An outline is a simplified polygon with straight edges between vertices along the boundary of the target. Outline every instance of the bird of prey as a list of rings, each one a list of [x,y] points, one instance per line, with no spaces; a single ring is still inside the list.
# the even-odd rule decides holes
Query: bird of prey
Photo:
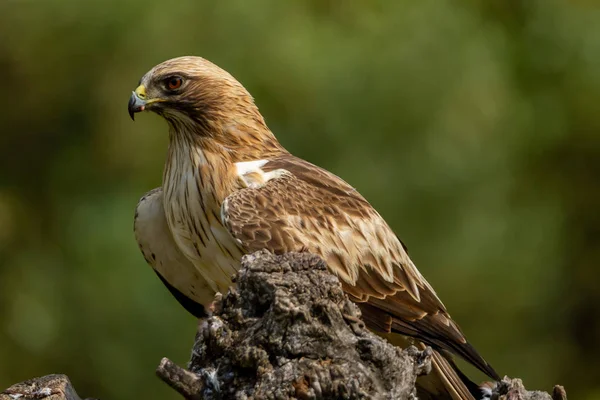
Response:
[[[363,311],[363,318],[370,329],[382,333],[397,333],[409,338],[422,347],[429,345],[433,350],[433,375],[417,385],[421,398],[472,399],[481,395],[478,388],[455,367],[450,352],[460,356],[497,381],[499,376],[468,342],[430,285],[413,264],[404,246],[378,212],[351,186],[337,176],[289,153],[268,128],[251,95],[233,76],[201,57],[181,57],[162,62],[145,74],[129,100],[128,110],[133,120],[136,112],[151,111],[163,117],[169,125],[169,145],[161,187],[154,189],[141,198],[136,210],[134,228],[137,241],[145,258],[179,302],[196,317],[205,317],[216,292],[226,293],[244,254],[264,249],[277,254],[288,252],[310,252],[323,257],[332,273],[339,278],[346,293]]]

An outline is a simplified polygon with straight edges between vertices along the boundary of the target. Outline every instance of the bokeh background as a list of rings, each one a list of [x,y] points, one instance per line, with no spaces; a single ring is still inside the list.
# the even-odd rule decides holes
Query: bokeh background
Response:
[[[126,103],[139,78],[156,63],[180,55],[202,55],[231,72],[251,91],[271,128],[290,151],[341,175],[369,199],[408,246],[413,258],[473,343],[500,373],[523,378],[527,387],[548,390],[556,383],[565,384],[572,399],[600,399],[600,9],[597,1],[522,0],[312,1],[252,0],[205,1],[113,0],[2,0],[0,10],[0,389],[25,379],[50,373],[68,373],[81,395],[107,399],[178,398],[153,375],[159,359],[165,355],[182,364],[187,361],[197,322],[177,304],[140,256],[132,232],[133,211],[139,196],[160,184],[167,143],[166,123],[154,115],[139,115],[135,124],[128,118]]]

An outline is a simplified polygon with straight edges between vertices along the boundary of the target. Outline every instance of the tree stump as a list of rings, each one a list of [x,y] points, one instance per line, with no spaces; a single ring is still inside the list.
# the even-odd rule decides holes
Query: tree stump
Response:
[[[240,270],[235,278],[236,284],[226,295],[216,297],[213,316],[200,321],[188,368],[182,368],[164,357],[157,370],[157,375],[185,398],[193,400],[223,400],[296,399],[305,400],[352,399],[399,400],[415,398],[415,379],[431,370],[430,350],[420,351],[413,347],[402,350],[364,328],[359,309],[345,295],[337,278],[328,272],[325,264],[319,257],[305,253],[293,253],[277,256],[264,251],[245,256]],[[0,400],[80,400],[66,375],[50,375],[14,385],[0,394]],[[506,378],[490,387],[482,398],[494,400],[567,400],[564,388],[556,386],[552,394],[525,391],[521,380]]]

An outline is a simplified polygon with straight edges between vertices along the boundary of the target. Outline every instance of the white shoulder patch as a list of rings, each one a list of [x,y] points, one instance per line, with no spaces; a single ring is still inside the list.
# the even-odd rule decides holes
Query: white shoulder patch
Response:
[[[254,160],[256,161],[239,162],[235,164],[237,171],[238,176],[242,177],[244,175],[254,172],[263,173],[261,167],[265,165],[269,160]]]
[[[281,176],[287,172],[285,169],[280,169],[268,172],[265,172],[260,168],[270,161],[268,160],[254,160],[256,161],[241,162],[235,163],[237,175],[246,187],[255,188],[262,186],[270,180]]]

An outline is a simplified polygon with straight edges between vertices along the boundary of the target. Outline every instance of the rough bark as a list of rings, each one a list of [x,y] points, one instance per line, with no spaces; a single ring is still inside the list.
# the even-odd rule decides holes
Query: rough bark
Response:
[[[327,272],[326,266],[320,258],[309,254],[290,254],[275,256],[267,252],[257,252],[244,258],[236,280],[238,286],[223,298],[216,299],[214,315],[201,323],[188,368],[196,377],[190,386],[178,391],[189,399],[409,399],[415,397],[415,377],[430,370],[430,355],[413,347],[403,350],[391,345],[365,328],[358,309],[344,294],[337,278]],[[538,399],[551,398],[547,393],[525,391],[520,380],[506,379],[488,392],[492,399]],[[180,383],[186,381],[188,371],[181,369],[181,374],[175,381]],[[156,373],[168,382],[164,369],[160,367]],[[171,363],[168,370],[172,377],[175,371]]]
[[[527,391],[524,386],[521,380],[517,378],[513,379],[504,376],[503,380],[497,383],[491,392],[490,400],[567,400],[566,392],[562,386],[558,385],[554,387],[552,395],[541,391]]]
[[[389,344],[367,330],[361,320],[358,308],[345,296],[337,279],[328,272],[321,258],[308,254],[291,254],[275,256],[266,252],[259,252],[244,258],[241,269],[237,276],[237,287],[221,300],[217,300],[214,315],[201,323],[189,366],[190,371],[204,376],[203,399],[292,399],[395,399],[410,398],[414,393],[415,377],[430,370],[429,354],[413,348],[402,350]]]
[[[337,278],[327,272],[326,266],[320,258],[309,254],[290,254],[275,256],[266,252],[257,252],[244,258],[235,285],[226,296],[215,298],[214,314],[200,323],[187,370],[164,358],[157,369],[157,375],[186,399],[199,400],[320,399],[415,399],[415,379],[431,370],[429,350],[419,351],[413,347],[401,350],[365,329],[359,310],[344,294]],[[51,375],[14,385],[0,395],[0,400],[33,399],[66,400],[80,400],[65,375]],[[493,400],[566,400],[564,388],[556,386],[552,395],[542,392],[527,392],[519,379],[505,378],[487,391],[486,398]]]
[[[25,381],[14,385],[0,393],[0,400],[36,400],[40,399],[49,400],[81,400],[77,394],[71,383],[66,375],[58,374],[53,374]]]

